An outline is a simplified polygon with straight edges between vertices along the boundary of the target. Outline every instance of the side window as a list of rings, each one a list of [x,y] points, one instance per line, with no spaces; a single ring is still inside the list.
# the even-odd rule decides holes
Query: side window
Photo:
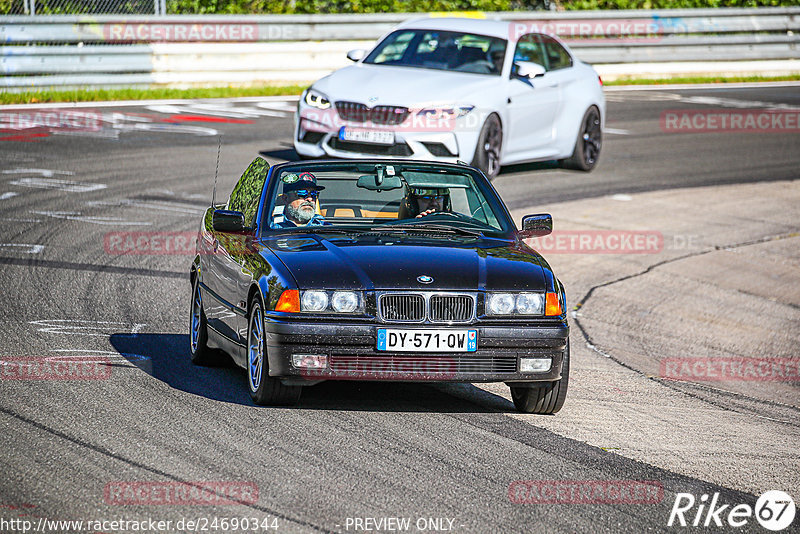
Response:
[[[513,60],[515,61],[523,61],[535,63],[547,68],[543,47],[536,34],[526,34],[521,37],[517,43]]]
[[[269,164],[263,158],[256,158],[247,168],[232,191],[228,202],[227,209],[242,212],[245,217],[245,222],[249,227],[253,224],[258,206],[262,190],[265,183],[269,168]]]
[[[544,42],[545,50],[549,65],[547,70],[554,70],[571,67],[573,64],[572,58],[564,47],[554,39],[548,36],[542,36],[542,41]]]

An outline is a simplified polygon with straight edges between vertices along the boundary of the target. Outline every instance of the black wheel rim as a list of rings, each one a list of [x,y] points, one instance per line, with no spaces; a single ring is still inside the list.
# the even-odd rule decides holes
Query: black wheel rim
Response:
[[[486,174],[491,177],[497,174],[499,167],[500,152],[502,143],[502,129],[498,121],[495,119],[489,122],[483,146],[486,159]]]
[[[199,289],[199,283],[196,282],[192,302],[191,325],[190,340],[192,354],[197,352],[200,332],[201,324],[202,301]]]
[[[595,165],[600,152],[602,139],[599,114],[596,110],[592,109],[587,116],[584,124],[582,137],[583,139],[583,152],[584,160],[587,165]]]

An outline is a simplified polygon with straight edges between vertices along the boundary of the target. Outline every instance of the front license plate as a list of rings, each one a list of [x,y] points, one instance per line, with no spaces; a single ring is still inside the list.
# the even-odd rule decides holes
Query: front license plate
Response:
[[[394,131],[369,130],[341,127],[339,133],[339,139],[345,141],[350,141],[379,144],[391,145],[395,143]]]
[[[424,330],[389,329],[380,328],[377,332],[377,350],[381,351],[426,352],[475,352],[477,348],[477,330],[432,329]]]

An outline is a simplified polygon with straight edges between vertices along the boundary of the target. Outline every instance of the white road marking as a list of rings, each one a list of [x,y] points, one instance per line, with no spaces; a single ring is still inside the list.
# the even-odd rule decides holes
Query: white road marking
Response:
[[[31,211],[30,213],[47,216],[59,219],[72,220],[93,223],[93,224],[104,225],[138,226],[151,225],[151,222],[127,221],[117,217],[101,217],[81,215],[79,212],[66,212],[44,211]]]
[[[104,184],[80,182],[50,178],[34,177],[22,178],[10,181],[9,184],[18,186],[43,189],[55,189],[67,192],[75,192],[82,193],[104,189],[108,186]]]
[[[198,101],[195,99],[172,99],[170,100],[142,100],[87,102],[48,103],[28,104],[16,104],[0,105],[0,110],[15,109],[32,109],[45,108],[49,109],[72,108],[84,108],[88,107],[92,108],[109,107],[136,107],[153,105],[176,104],[191,104]],[[287,95],[283,96],[241,97],[202,99],[206,102],[279,102],[284,101],[296,103],[300,95]]]
[[[612,196],[612,200],[621,201],[630,201],[632,200],[632,196],[625,194],[616,194]]]
[[[13,197],[18,195],[18,193],[14,192],[6,192],[1,195],[0,196],[0,200],[5,200]]]
[[[52,177],[56,174],[65,175],[70,176],[75,174],[70,171],[65,171],[45,169],[23,168],[15,168],[17,169],[5,170],[2,171],[3,174],[37,174],[43,177]]]
[[[52,356],[43,359],[56,362],[65,361],[67,362],[72,361],[76,358],[80,358],[86,363],[105,363],[110,360],[120,360],[124,363],[133,360],[150,360],[150,357],[143,355],[131,353],[122,353],[114,351],[78,349],[54,349],[50,352],[73,353],[81,353],[79,354],[70,354],[62,356]]]
[[[80,335],[102,337],[107,337],[111,334],[125,334],[136,333],[147,324],[139,323],[130,323],[115,321],[102,321],[86,320],[64,319],[46,319],[42,320],[30,321],[29,324],[37,326],[37,332],[71,335]],[[66,350],[75,350],[73,349],[63,349]]]
[[[28,254],[38,254],[44,249],[44,245],[32,244],[27,244],[5,243],[0,243],[0,247],[12,247],[27,248],[27,250],[21,251]]]
[[[293,113],[296,108],[296,100],[292,101],[268,102],[261,102],[255,103],[255,106],[264,109],[272,110],[277,111],[285,111]]]
[[[623,129],[607,128],[603,128],[603,133],[618,135],[630,135],[631,131]]]
[[[178,206],[166,202],[150,201],[144,201],[133,199],[123,199],[118,201],[93,201],[85,203],[88,206],[132,206],[143,207],[152,209],[180,213],[191,215],[196,215],[204,213],[206,209]]]
[[[50,135],[59,135],[83,137],[97,138],[112,139],[117,140],[119,137],[119,130],[82,131],[78,130],[52,130]]]
[[[604,86],[604,92],[654,91],[677,90],[689,90],[700,89],[705,90],[710,89],[715,90],[764,88],[781,87],[795,87],[800,86],[800,81],[776,81],[774,82],[755,82],[721,83],[677,84],[630,85]]]

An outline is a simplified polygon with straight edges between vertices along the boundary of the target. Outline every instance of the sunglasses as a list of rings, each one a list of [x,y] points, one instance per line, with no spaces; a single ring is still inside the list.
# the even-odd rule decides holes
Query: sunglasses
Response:
[[[299,198],[309,198],[309,197],[314,199],[318,198],[319,194],[319,190],[310,190],[303,189],[299,190],[292,191]]]
[[[440,199],[444,198],[444,195],[426,195],[424,196],[418,196],[417,198],[426,200],[430,201],[431,200]]]

